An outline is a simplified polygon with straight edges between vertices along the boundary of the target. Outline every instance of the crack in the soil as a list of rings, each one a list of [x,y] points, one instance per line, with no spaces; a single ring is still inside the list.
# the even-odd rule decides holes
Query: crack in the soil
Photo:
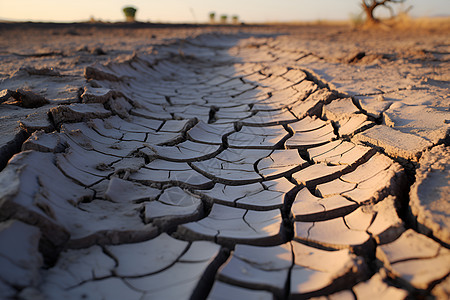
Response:
[[[286,233],[285,238],[290,245],[292,256],[292,263],[289,269],[288,277],[284,287],[283,298],[288,300],[290,291],[290,283],[292,270],[295,264],[295,255],[291,241],[294,239],[294,222],[292,215],[291,208],[297,194],[303,186],[294,180],[291,175],[298,169],[294,169],[275,176],[263,176],[258,169],[258,163],[265,158],[271,158],[273,151],[266,157],[261,158],[254,162],[253,167],[255,172],[261,176],[261,180],[256,180],[267,190],[267,186],[265,186],[263,181],[285,177],[291,182],[297,185],[285,194],[283,204],[281,211],[282,217],[282,223],[280,224]],[[231,249],[222,247],[219,253],[208,266],[191,295],[191,299],[206,299],[214,283],[219,267],[225,263],[231,254]],[[403,191],[402,195],[396,195],[401,205],[399,212],[399,216],[407,228],[411,228],[417,231],[417,224],[410,220],[409,209],[409,194],[411,187],[415,180],[416,171],[417,165],[398,157],[390,156],[380,151],[403,166],[407,175],[408,181],[404,184]],[[183,160],[194,170],[215,182],[218,182],[229,185],[236,185],[249,184],[230,180],[221,180],[206,171],[196,167],[191,162],[205,160],[215,157],[228,148],[228,136],[231,134],[240,130],[242,126],[241,120],[245,118],[234,122],[235,131],[222,135],[222,146],[216,151],[191,160]],[[341,99],[348,96],[331,89],[329,83],[325,82],[313,75],[313,73],[304,69],[298,69],[306,74],[306,78],[296,82],[284,77],[293,68],[286,68],[285,72],[281,74],[277,74],[268,72],[264,68],[246,75],[247,76],[257,73],[266,77],[264,80],[270,78],[282,78],[293,83],[282,89],[288,89],[298,84],[304,80],[308,80],[313,82],[321,88],[325,88],[337,95],[337,100]],[[199,68],[206,67],[208,62],[214,61],[203,60],[191,55],[183,53],[180,45],[180,53],[176,53],[169,55],[170,59],[173,63],[178,63],[180,59],[184,62],[191,64]],[[343,175],[353,171],[359,166],[368,161],[377,151],[370,151],[363,157],[338,174],[329,177],[326,182],[329,182]],[[410,89],[410,87],[387,91],[382,91],[375,93],[359,94],[352,97],[354,105],[365,115],[378,125],[381,121],[370,116],[361,107],[354,97],[363,96],[380,95]],[[255,90],[261,87],[255,82],[247,81],[244,76],[236,77],[244,85],[253,85],[253,87],[244,90],[232,89],[235,93],[229,97],[236,98],[244,94]],[[153,275],[164,271],[168,269],[178,262],[183,255],[188,251],[192,244],[191,241],[173,263],[160,270],[147,274],[141,275],[120,277],[121,279],[132,278],[140,278]],[[287,133],[276,145],[274,149],[285,149],[285,144],[288,139],[294,135],[294,130],[285,122],[282,121],[278,124],[282,124]],[[375,260],[375,246],[365,245],[366,249],[360,253],[363,257],[367,265],[371,266]],[[167,143],[168,146],[175,146],[184,141],[189,140],[186,136],[187,131],[192,128],[197,124],[198,120],[188,123],[182,132],[182,137]],[[299,242],[319,249],[330,250],[334,249],[309,240],[311,231],[315,225],[315,221],[308,229],[306,240],[299,240]],[[162,189],[157,198],[161,196],[165,189],[171,186],[177,186],[184,187],[189,190],[195,190],[195,188],[181,182],[172,180],[167,184],[161,186],[155,183]],[[212,124],[217,122],[217,113],[221,108],[210,104],[207,123]],[[90,281],[96,281],[118,276],[113,269],[111,275],[91,279],[82,282],[75,286],[68,288],[71,289]],[[94,190],[94,196],[91,200],[96,199],[97,190],[91,188],[115,174],[114,172],[104,177],[86,187]],[[311,164],[315,164],[305,149],[298,149],[300,157]],[[103,253],[115,261],[115,270],[119,265],[119,259],[115,257],[106,247],[102,246]],[[208,216],[213,203],[202,198],[204,212],[204,216]],[[313,93],[309,92],[302,99],[298,99],[287,108],[289,112],[293,117],[297,118],[292,110],[292,106],[303,101]],[[194,42],[186,40],[186,44],[189,44],[207,49],[228,49],[228,47],[216,47],[204,45],[198,45]],[[79,185],[84,186],[76,179],[69,176],[58,163],[55,163],[56,167],[68,178]],[[449,276],[446,276],[431,283],[427,291],[428,295],[434,287]],[[229,79],[213,85],[218,88],[236,78],[226,75],[221,75]],[[340,138],[338,126],[332,121],[334,132],[340,140],[349,140],[349,137]],[[314,56],[320,59],[324,59],[312,53],[305,53],[295,61],[299,61],[309,56]],[[272,58],[271,62],[277,61],[278,57],[276,52],[268,51],[267,54]],[[261,44],[257,47],[268,46],[269,49],[283,51],[285,50],[272,45]],[[154,69],[161,61],[156,61],[152,64],[143,59],[149,68]],[[164,96],[165,101],[170,107],[175,106],[170,96]],[[256,232],[258,231],[250,225],[245,218],[249,210],[246,211],[242,218],[249,228]],[[230,65],[234,62],[232,60],[225,62],[217,62],[217,67]],[[55,126],[53,115],[49,113],[49,118],[51,123],[59,133],[60,127]],[[359,129],[351,135],[362,132],[373,126],[375,124]],[[314,182],[308,185],[308,189],[315,190],[318,184]],[[123,280],[126,285],[133,290],[145,293],[145,291],[134,288],[124,280]],[[165,119],[155,131],[159,133],[166,123]],[[41,56],[60,55],[60,53],[50,52],[39,55]],[[126,158],[118,156],[119,160],[109,163],[109,167]],[[213,240],[217,243],[220,233],[218,229]],[[345,217],[341,217],[347,229],[352,230],[347,223]],[[352,211],[360,207],[356,201],[346,197],[344,198],[358,205]],[[135,108],[137,104],[124,96],[127,101]],[[234,199],[234,207],[237,201],[248,196],[246,193],[244,196]],[[95,149],[88,149],[102,154],[110,156],[114,155],[101,152]],[[412,258],[393,262],[392,264],[400,262],[412,260],[417,258]],[[356,299],[356,294],[350,286],[349,290]],[[15,154],[20,152],[20,149],[16,149],[8,158]],[[150,163],[151,159],[144,156],[146,164]],[[272,92],[267,92],[268,100],[273,96]],[[257,114],[259,112],[255,110],[248,118]],[[102,134],[94,128],[94,131],[101,136],[107,137]],[[83,172],[100,177],[99,175],[93,174],[80,169]],[[373,240],[372,234],[366,230],[370,237],[370,240]],[[104,71],[104,75],[116,76]],[[372,275],[379,270],[371,269]],[[110,79],[118,79],[120,82],[120,77],[110,77]],[[376,216],[373,216],[370,225],[374,222]],[[253,107],[254,103],[249,104],[250,111]],[[149,131],[145,135],[145,141],[149,136]],[[69,137],[74,143],[78,144],[70,135]],[[182,93],[175,89],[176,94],[182,95]],[[124,133],[119,140],[124,141]],[[18,147],[26,140],[25,136]],[[171,171],[168,171],[169,177],[167,178],[169,181]],[[389,278],[396,283],[397,279]],[[111,107],[106,107],[108,110],[112,111]],[[440,242],[441,245],[448,248],[448,245],[444,245]],[[263,124],[262,126],[273,125],[271,124]],[[445,140],[441,143],[449,144]],[[126,173],[123,178],[128,179]],[[145,183],[145,185],[152,186],[152,184]],[[53,244],[53,249],[57,252],[56,248]],[[320,203],[325,211],[325,206]],[[0,171],[4,168],[0,165]],[[312,116],[317,114],[307,114]],[[319,114],[320,119],[324,119]],[[176,159],[172,161],[182,161]],[[209,94],[201,97],[210,96]],[[136,149],[138,151],[144,148]],[[174,118],[175,114],[171,116]]]

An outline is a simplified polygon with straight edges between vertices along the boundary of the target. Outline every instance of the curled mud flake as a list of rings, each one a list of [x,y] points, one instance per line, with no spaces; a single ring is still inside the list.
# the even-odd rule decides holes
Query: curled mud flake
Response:
[[[358,52],[348,55],[347,57],[342,60],[346,61],[348,63],[356,63],[358,62],[366,56],[366,53],[363,51],[358,51]]]
[[[22,145],[22,151],[33,150],[41,152],[51,152],[56,153],[63,152],[67,145],[64,140],[64,139],[60,134],[55,132],[47,134],[44,131],[40,130],[34,132]]]
[[[450,271],[449,267],[450,257],[450,251],[433,240],[408,228],[399,238],[392,242],[378,247],[376,251],[377,256],[384,264],[384,266],[392,277],[396,278],[407,286],[420,289],[427,289],[435,283],[445,279]],[[406,253],[404,249],[410,249]]]
[[[38,130],[43,130],[48,133],[54,131],[54,127],[51,120],[48,115],[48,108],[46,107],[41,109],[39,109],[35,112],[27,116],[22,120],[20,122],[20,127],[24,129],[29,133],[32,133]]]
[[[72,123],[76,122],[87,121],[91,119],[100,118],[106,118],[110,116],[111,112],[107,110],[100,104],[85,104],[75,103],[77,104],[65,105],[60,105],[49,110],[54,122],[58,125],[65,123]]]
[[[22,107],[27,108],[35,108],[43,106],[49,103],[49,101],[43,96],[35,93],[31,91],[20,89],[18,89],[14,91],[10,91],[9,95],[17,101],[12,103],[12,104],[16,104]]]
[[[333,101],[329,104],[324,106],[323,113],[322,111],[322,116],[327,119],[330,120],[336,121],[344,117],[348,117],[360,111],[358,109],[354,104],[351,98],[345,98],[343,99],[337,99]]]
[[[450,127],[445,122],[449,117],[448,112],[443,111],[439,108],[426,105],[409,105],[402,103],[393,103],[387,110],[383,112],[383,123],[389,127],[393,127],[401,132],[418,136],[434,144],[436,144],[445,139],[450,133]]]
[[[419,231],[425,234],[431,234],[447,245],[450,245],[450,227],[449,204],[450,190],[449,186],[450,176],[450,148],[440,145],[424,153],[420,161],[420,167],[416,173],[416,181],[410,192],[411,219],[417,222]]]
[[[107,88],[98,87],[86,86],[85,88],[84,86],[84,91],[80,98],[82,98],[84,103],[104,103],[110,99],[115,93],[111,90]]]
[[[25,73],[29,75],[51,76],[61,76],[60,72],[54,68],[52,67],[48,68],[41,68],[27,67],[23,67],[18,70],[17,73]]]
[[[432,143],[419,136],[399,131],[396,129],[383,125],[377,125],[353,137],[354,140],[376,148],[381,149],[391,156],[401,158],[407,160],[418,161],[421,152],[432,145]]]
[[[111,73],[92,67],[86,67],[84,74],[85,78],[89,80],[90,79],[100,80],[115,81],[121,81],[121,78],[116,76]]]

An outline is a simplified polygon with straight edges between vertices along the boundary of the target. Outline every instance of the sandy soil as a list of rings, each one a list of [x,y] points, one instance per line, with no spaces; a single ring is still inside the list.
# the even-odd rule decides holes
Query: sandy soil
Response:
[[[406,65],[413,63],[417,78],[448,81],[448,42],[449,34],[448,30],[437,28],[425,29],[421,28],[384,30],[359,30],[347,25],[261,26],[229,27],[189,26],[153,26],[144,24],[140,26],[121,25],[31,24],[0,24],[0,49],[2,57],[1,76],[6,77],[18,69],[17,63],[24,65],[37,64],[41,67],[51,67],[60,68],[62,72],[68,72],[82,63],[83,50],[90,52],[97,48],[101,48],[107,53],[107,57],[94,57],[96,61],[133,53],[133,51],[149,51],[151,46],[175,38],[191,37],[208,32],[219,32],[226,33],[247,32],[259,34],[288,34],[290,39],[301,47],[292,51],[310,52],[330,62],[346,62],[358,52],[366,52],[367,57],[358,63],[369,64],[378,58],[382,61]],[[32,54],[46,54],[54,53],[40,59]],[[51,60],[59,56],[63,58],[52,64]]]

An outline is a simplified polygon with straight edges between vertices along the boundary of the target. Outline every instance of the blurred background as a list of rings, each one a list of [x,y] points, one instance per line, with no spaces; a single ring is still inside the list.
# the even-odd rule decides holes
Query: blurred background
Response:
[[[136,20],[141,22],[168,23],[210,23],[211,13],[214,13],[215,22],[220,23],[223,16],[227,16],[226,22],[236,21],[250,23],[329,21],[341,21],[362,18],[361,0],[229,0],[225,1],[219,0],[133,0],[79,0],[75,1],[57,0],[0,0],[0,21],[75,22],[121,22],[125,20],[123,8],[129,6],[137,8]],[[407,12],[410,17],[418,18],[423,17],[450,17],[450,0],[408,0],[403,3],[392,5],[396,13]],[[376,14],[380,17],[389,17],[391,13],[388,9],[377,9]]]

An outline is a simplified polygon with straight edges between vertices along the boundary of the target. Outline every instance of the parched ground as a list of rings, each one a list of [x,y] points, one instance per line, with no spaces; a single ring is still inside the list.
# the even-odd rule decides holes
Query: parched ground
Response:
[[[407,30],[358,30],[341,25],[215,27],[135,24],[0,24],[0,298],[51,299],[359,299],[450,298],[450,221],[449,216],[450,148],[449,144],[450,34],[448,27]]]

